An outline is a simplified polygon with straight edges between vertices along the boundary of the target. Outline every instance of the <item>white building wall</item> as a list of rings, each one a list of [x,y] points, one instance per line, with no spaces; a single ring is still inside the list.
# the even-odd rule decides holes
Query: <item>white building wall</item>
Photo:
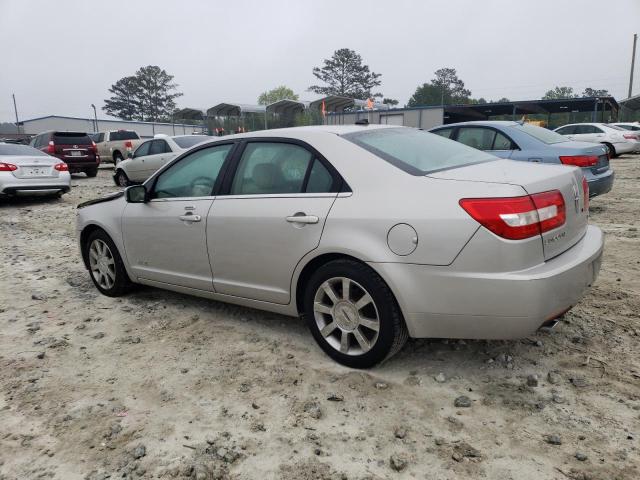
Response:
[[[195,132],[202,133],[204,127],[199,125],[177,124],[143,122],[115,120],[98,119],[98,131],[104,131],[124,129],[136,131],[141,137],[151,137],[155,134],[179,135],[186,134],[190,134]],[[94,119],[56,116],[51,116],[22,121],[21,131],[30,135],[36,135],[42,132],[51,130],[66,131],[77,131],[91,133],[95,132],[95,124]]]

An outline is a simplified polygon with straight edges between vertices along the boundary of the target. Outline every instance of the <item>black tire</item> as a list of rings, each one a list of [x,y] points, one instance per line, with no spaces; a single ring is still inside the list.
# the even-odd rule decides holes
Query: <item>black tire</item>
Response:
[[[118,169],[115,175],[114,180],[117,186],[124,188],[125,188],[131,184],[126,174],[122,169]]]
[[[117,166],[124,158],[120,152],[115,152],[113,156],[114,166]]]
[[[103,294],[110,297],[117,297],[128,293],[132,288],[133,284],[129,278],[119,253],[114,243],[105,231],[99,229],[91,233],[82,247],[83,256],[87,261],[90,276],[97,289]],[[112,286],[108,287],[101,283],[96,273],[92,269],[90,254],[91,245],[96,241],[103,242],[108,248],[113,259],[114,266],[113,271],[115,275]]]
[[[97,168],[95,169],[86,170],[85,172],[87,176],[88,177],[92,178],[97,176],[98,171]]]
[[[608,143],[602,143],[608,148],[609,152],[610,158],[614,158],[618,156],[618,155],[615,148],[612,144]]]
[[[342,259],[329,262],[318,269],[311,277],[305,286],[304,297],[304,316],[315,339],[321,348],[332,358],[339,363],[349,367],[363,369],[370,368],[386,360],[401,350],[408,338],[408,332],[401,311],[393,294],[382,278],[367,265],[348,259]],[[356,289],[360,287],[371,296],[378,318],[379,328],[375,342],[368,351],[354,354],[343,353],[329,343],[327,339],[334,335],[323,336],[314,311],[315,295],[326,281],[344,276],[356,284]],[[336,335],[342,335],[342,329],[335,329]],[[321,316],[320,321],[325,321],[324,313],[316,313]],[[327,317],[325,322],[329,323],[333,317]]]

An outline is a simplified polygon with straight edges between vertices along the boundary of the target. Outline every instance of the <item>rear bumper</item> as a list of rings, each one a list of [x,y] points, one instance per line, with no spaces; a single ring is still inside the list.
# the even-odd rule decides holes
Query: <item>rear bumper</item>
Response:
[[[589,188],[589,196],[593,197],[604,194],[608,192],[612,189],[615,175],[613,170],[609,169],[608,171],[600,175],[591,177],[587,179]]]
[[[58,192],[67,193],[70,189],[70,185],[54,185],[46,186],[42,185],[38,186],[28,186],[25,185],[21,186],[10,186],[3,189],[0,194],[5,195],[46,195],[53,194]]]
[[[514,272],[487,273],[455,271],[451,268],[399,263],[371,263],[372,267],[379,272],[394,292],[403,312],[410,335],[416,337],[499,339],[521,338],[534,332],[546,322],[574,306],[595,280],[599,272],[604,244],[603,232],[595,226],[589,226],[583,238],[574,246],[557,257],[532,268]]]
[[[636,144],[636,142],[620,142],[622,143],[617,143],[613,144],[617,154],[621,154],[630,153],[636,150],[637,149]]]
[[[70,175],[66,172],[61,172],[58,177],[41,178],[43,177],[25,178],[16,178],[11,175],[3,175],[0,179],[0,195],[41,195],[52,194],[61,191],[67,193],[70,189]]]

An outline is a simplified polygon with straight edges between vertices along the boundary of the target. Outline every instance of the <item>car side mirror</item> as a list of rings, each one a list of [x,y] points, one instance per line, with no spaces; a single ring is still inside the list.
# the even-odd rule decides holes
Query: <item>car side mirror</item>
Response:
[[[129,151],[127,154],[127,158],[130,159],[134,158],[133,157],[133,152]]]
[[[125,191],[125,198],[128,203],[146,203],[148,200],[147,188],[143,185],[132,185],[134,186],[127,187]]]

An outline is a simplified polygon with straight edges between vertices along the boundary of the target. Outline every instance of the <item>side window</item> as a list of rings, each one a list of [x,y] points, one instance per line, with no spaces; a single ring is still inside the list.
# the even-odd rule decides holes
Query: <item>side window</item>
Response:
[[[587,125],[577,125],[573,127],[575,128],[574,129],[573,133],[576,134],[585,134],[592,133]]]
[[[99,133],[97,136],[96,143],[99,143],[104,141],[104,133]]]
[[[561,135],[570,135],[574,133],[575,131],[575,126],[564,126],[566,127],[561,127],[561,128],[557,130],[557,133]]]
[[[149,151],[149,155],[154,155],[159,154],[166,153],[171,151],[166,141],[164,140],[153,140],[150,147]]]
[[[148,142],[143,143],[136,149],[134,153],[133,158],[136,158],[145,156],[149,155],[149,151],[152,141],[148,141]]]
[[[457,141],[474,148],[481,150],[491,150],[493,146],[493,142],[495,134],[495,131],[485,128],[463,127],[458,131]]]
[[[326,167],[317,159],[315,159],[309,175],[306,191],[308,193],[325,193],[332,192],[332,189],[334,181],[333,177]]]
[[[511,140],[504,135],[497,131],[494,141],[493,150],[513,150],[514,146]]]
[[[234,144],[224,144],[203,149],[192,153],[170,167],[160,175],[155,183],[153,197],[158,198],[199,197],[212,195],[215,184],[222,167]]]
[[[447,138],[451,138],[451,134],[453,130],[452,128],[445,128],[431,132],[437,135]]]
[[[600,134],[605,132],[600,128],[596,126],[592,126],[590,127],[594,130],[590,133],[595,133]]]
[[[230,193],[236,195],[281,194],[292,193],[301,193],[306,173],[313,156],[309,151],[298,145],[283,143],[252,142],[247,144],[235,174]]]

